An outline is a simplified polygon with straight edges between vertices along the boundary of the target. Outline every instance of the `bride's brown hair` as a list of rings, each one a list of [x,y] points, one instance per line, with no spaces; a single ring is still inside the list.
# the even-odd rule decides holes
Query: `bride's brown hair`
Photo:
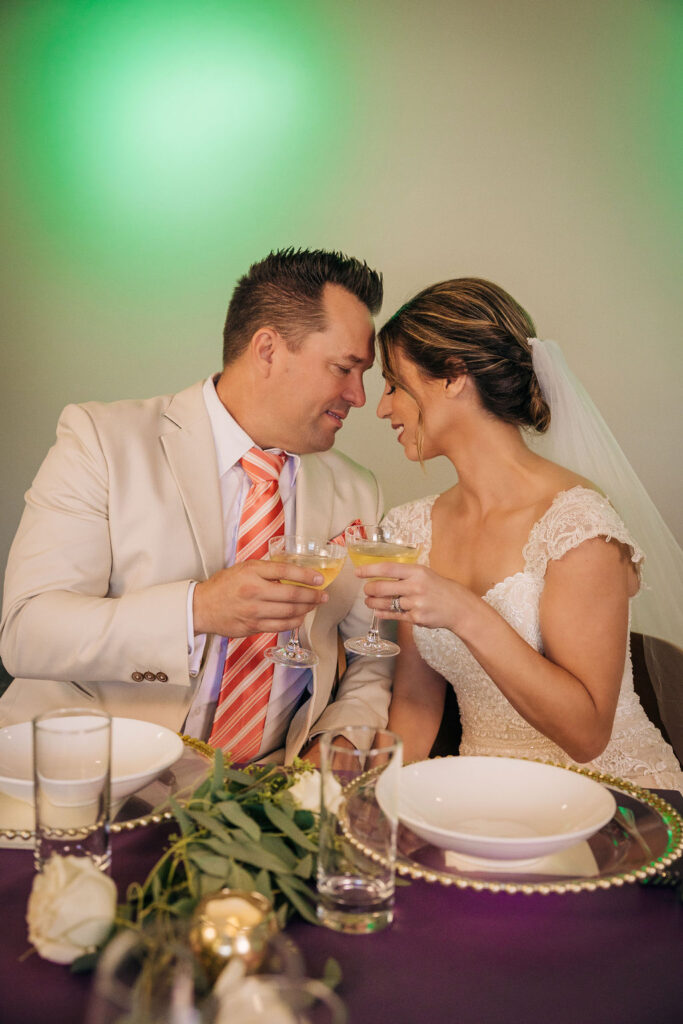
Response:
[[[426,288],[398,310],[384,325],[377,336],[385,379],[390,384],[408,390],[397,374],[395,353],[398,349],[429,379],[452,379],[466,373],[472,378],[485,409],[506,422],[544,432],[550,424],[550,410],[543,396],[532,365],[532,354],[529,339],[535,337],[536,329],[530,316],[512,297],[496,284],[477,278],[459,278],[438,283]]]

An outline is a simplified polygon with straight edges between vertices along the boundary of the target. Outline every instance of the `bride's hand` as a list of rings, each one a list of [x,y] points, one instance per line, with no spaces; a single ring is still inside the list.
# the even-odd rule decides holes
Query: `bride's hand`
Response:
[[[467,588],[452,580],[445,578],[426,566],[401,564],[386,562],[356,569],[356,575],[362,580],[370,580],[365,584],[366,605],[376,613],[379,619],[393,619],[431,628],[447,628],[457,633],[463,628],[466,619],[474,610],[479,600]]]

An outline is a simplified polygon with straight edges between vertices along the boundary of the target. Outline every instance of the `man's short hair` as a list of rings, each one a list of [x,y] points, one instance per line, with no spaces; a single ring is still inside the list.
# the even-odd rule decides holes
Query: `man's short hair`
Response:
[[[326,326],[323,304],[323,290],[326,283],[339,285],[358,298],[373,316],[380,310],[383,296],[382,276],[363,262],[338,252],[288,248],[272,252],[264,259],[252,265],[247,273],[237,283],[228,308],[223,335],[223,362],[225,367],[238,358],[246,349],[250,340],[259,328],[271,326],[281,334],[291,349],[297,349],[306,334],[324,330]]]

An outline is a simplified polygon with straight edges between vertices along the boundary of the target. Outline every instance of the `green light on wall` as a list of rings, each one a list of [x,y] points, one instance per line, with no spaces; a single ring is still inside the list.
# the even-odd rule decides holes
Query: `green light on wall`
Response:
[[[189,255],[249,229],[256,217],[262,222],[284,205],[302,201],[321,184],[320,170],[342,142],[345,116],[344,89],[331,33],[307,4],[231,2],[145,2],[17,4],[4,24],[5,60],[9,81],[12,192],[23,217],[53,245],[64,245],[83,262],[94,261],[109,273],[113,266],[143,266],[151,258],[178,259],[168,247],[182,245]]]
[[[642,141],[648,148],[655,172],[661,183],[661,189],[655,198],[660,203],[668,218],[673,218],[677,229],[683,225],[683,120],[681,113],[683,98],[683,65],[681,58],[683,43],[683,7],[672,4],[670,9],[665,8],[667,17],[661,28],[656,60],[647,97],[649,101],[645,123],[649,125],[648,137]]]

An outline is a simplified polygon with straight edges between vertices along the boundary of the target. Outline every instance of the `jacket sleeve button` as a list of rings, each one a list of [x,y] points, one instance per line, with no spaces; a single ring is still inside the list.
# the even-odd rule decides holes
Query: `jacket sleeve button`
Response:
[[[138,671],[134,671],[131,676],[132,680],[135,682],[141,682],[144,678],[144,677],[142,673]]]
[[[157,672],[156,677],[156,679],[160,682],[164,683],[168,681],[168,677],[166,673],[162,672]]]
[[[156,677],[154,673],[148,670],[144,674],[144,679],[148,681],[155,681]]]

